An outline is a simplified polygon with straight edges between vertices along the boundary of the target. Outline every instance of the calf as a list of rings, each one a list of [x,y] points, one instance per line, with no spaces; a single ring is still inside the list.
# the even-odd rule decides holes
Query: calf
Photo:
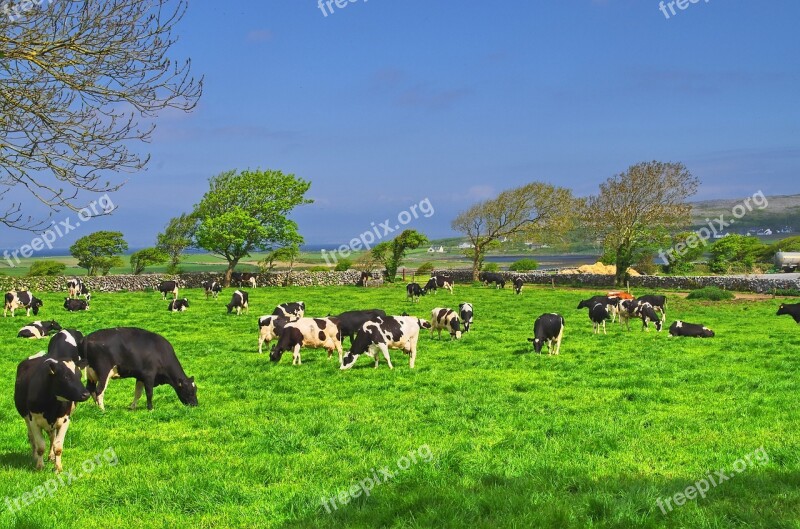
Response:
[[[702,325],[689,323],[678,320],[671,325],[669,329],[669,335],[672,336],[699,337],[703,338],[714,337],[716,333]]]
[[[303,301],[298,302],[293,302],[277,305],[272,314],[273,315],[281,316],[285,318],[294,319],[298,319],[304,317],[305,309],[305,305]]]
[[[166,299],[167,294],[171,293],[173,295],[173,299],[177,299],[179,290],[177,281],[163,281],[158,285],[157,290],[162,293],[162,299]]]
[[[193,377],[187,377],[178,359],[172,346],[163,336],[143,329],[130,327],[118,327],[95,331],[84,338],[80,345],[80,352],[88,363],[87,377],[88,381],[87,388],[101,410],[104,410],[104,393],[111,378],[136,378],[136,384],[134,398],[129,409],[135,409],[144,389],[148,410],[152,410],[153,388],[166,383],[173,387],[180,401],[186,405],[197,406],[196,387]]]
[[[419,302],[420,296],[424,295],[428,292],[417,283],[413,282],[406,286],[407,295],[407,299],[411,299],[412,302]]]
[[[168,305],[168,311],[173,312],[183,312],[189,307],[189,303],[187,297],[182,299],[178,299],[171,301]]]
[[[88,289],[81,279],[77,278],[70,279],[67,283],[68,292],[70,298],[76,298],[80,296],[86,297],[89,293]]]
[[[222,290],[222,286],[219,282],[215,281],[206,281],[202,283],[205,293],[207,300],[210,295],[213,299],[217,299],[218,295]]]
[[[447,330],[451,336],[451,339],[461,339],[461,330],[460,321],[457,313],[451,309],[447,308],[435,308],[432,310],[431,333],[431,337],[433,337],[434,332],[438,330],[438,335],[441,340],[441,330]]]
[[[643,330],[649,331],[649,322],[653,321],[658,332],[662,331],[663,322],[656,312],[655,308],[649,302],[644,302],[634,306],[634,314],[639,316],[642,320],[643,324]]]
[[[504,277],[500,274],[495,272],[484,272],[479,275],[479,279],[487,286],[492,283],[494,283],[496,288],[504,288],[506,281]]]
[[[292,350],[293,354],[293,365],[302,365],[300,353],[301,347],[322,348],[327,350],[329,359],[331,358],[334,350],[338,352],[341,365],[343,352],[340,333],[338,327],[338,321],[334,318],[301,318],[293,322],[287,323],[279,337],[276,346],[271,350],[270,361],[279,362],[284,352]]]
[[[385,310],[377,309],[370,309],[368,310],[360,310],[344,312],[336,316],[342,342],[346,336],[350,339],[351,347],[356,334],[362,327],[365,323],[379,316],[386,316]]]
[[[24,419],[28,430],[28,437],[37,469],[42,469],[44,465],[43,456],[45,452],[46,444],[42,431],[46,432],[50,440],[49,460],[54,461],[56,473],[62,471],[62,462],[63,444],[69,425],[71,412],[75,409],[76,403],[86,401],[90,394],[81,382],[81,377],[74,363],[46,357],[40,354],[22,361],[17,368],[14,397],[16,409]]]
[[[524,283],[522,279],[518,277],[513,278],[514,291],[515,289],[515,294],[519,295],[520,294],[523,287]]]
[[[777,316],[784,315],[790,315],[794,319],[796,323],[800,323],[800,303],[796,304],[781,304],[777,312]]]
[[[48,321],[35,321],[19,330],[17,337],[22,338],[41,339],[46,337],[52,331],[60,331],[62,328],[55,320]]]
[[[471,303],[462,302],[464,303],[459,304],[459,314],[460,318],[463,323],[464,327],[464,332],[468,332],[473,322],[473,307]]]
[[[67,311],[86,311],[90,309],[89,304],[91,295],[86,300],[82,300],[76,299],[65,298],[64,307]]]
[[[365,323],[358,332],[355,339],[351,344],[350,350],[344,357],[341,363],[340,369],[345,370],[351,368],[361,354],[367,354],[375,360],[374,368],[378,367],[379,361],[378,350],[382,353],[390,369],[393,369],[388,349],[400,349],[409,355],[409,365],[412,370],[415,365],[417,346],[420,330],[430,328],[431,324],[424,320],[410,316],[379,316],[374,319]]]
[[[528,338],[528,342],[533,342],[535,352],[541,354],[542,347],[546,342],[548,349],[548,353],[552,355],[558,355],[560,352],[560,346],[565,325],[563,317],[560,314],[551,313],[547,314],[543,314],[535,320],[533,330],[534,334],[534,338]]]
[[[10,291],[5,294],[4,317],[6,317],[9,310],[11,311],[11,316],[14,317],[15,311],[21,307],[26,309],[26,316],[30,316],[31,311],[34,315],[38,315],[39,308],[43,306],[43,302],[37,298],[29,291]]]
[[[436,294],[438,288],[444,288],[448,290],[453,295],[453,281],[451,277],[440,274],[438,274],[431,277],[425,285],[424,289],[426,293],[432,290]]]
[[[242,311],[249,312],[249,297],[247,292],[237,290],[233,293],[232,298],[230,303],[226,305],[227,309],[227,313],[230,314],[235,308],[237,316],[241,314]]]
[[[259,347],[258,351],[261,355],[264,342],[269,346],[270,342],[274,339],[279,338],[286,324],[299,319],[293,317],[289,318],[282,316],[271,315],[267,316],[263,316],[259,318]]]
[[[651,305],[653,309],[660,313],[660,318],[662,322],[666,320],[666,296],[660,295],[645,295],[637,298],[634,302],[638,305],[646,303]]]
[[[589,309],[589,317],[593,324],[593,330],[594,334],[598,334],[601,326],[605,335],[606,331],[605,321],[610,318],[607,306],[602,303],[596,303]]]

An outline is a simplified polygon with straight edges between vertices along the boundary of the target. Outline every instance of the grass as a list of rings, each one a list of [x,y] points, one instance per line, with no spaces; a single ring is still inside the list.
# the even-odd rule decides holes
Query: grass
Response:
[[[731,292],[715,286],[710,286],[691,291],[688,295],[688,299],[693,300],[722,301],[734,299],[735,295]]]
[[[611,324],[608,335],[593,336],[587,312],[574,309],[592,291],[527,287],[519,297],[509,290],[457,285],[454,297],[444,291],[407,304],[402,285],[373,289],[351,287],[262,289],[251,291],[251,313],[237,317],[224,314],[230,289],[218,301],[206,301],[198,290],[182,291],[192,302],[189,312],[171,314],[156,293],[95,294],[89,313],[67,313],[61,309],[64,293],[43,293],[44,311],[39,315],[85,331],[130,324],[159,332],[172,342],[187,373],[197,378],[199,407],[183,407],[169,386],[156,387],[153,411],[127,409],[135,388],[133,379],[111,381],[104,414],[91,402],[79,404],[65,442],[64,469],[80,475],[82,464],[112,447],[119,464],[102,466],[13,514],[0,502],[0,527],[208,528],[217,527],[389,527],[564,528],[695,527],[800,528],[800,413],[796,404],[800,369],[800,329],[790,318],[774,316],[781,300],[710,303],[669,296],[667,324],[677,318],[707,325],[718,333],[715,339],[675,339],[658,332],[626,331]],[[372,368],[368,357],[344,373],[320,351],[303,350],[303,366],[292,366],[289,354],[277,365],[257,353],[257,318],[280,302],[305,300],[310,316],[372,306],[429,317],[431,308],[472,301],[476,312],[474,329],[457,342],[421,337],[416,369],[410,370],[404,354],[393,351],[394,370]],[[16,363],[46,346],[45,342],[15,339],[16,330],[33,318],[18,317],[0,320],[0,384],[6,395],[0,404],[0,498],[20,496],[53,478],[51,464],[44,473],[34,471],[23,423],[12,403]],[[770,462],[755,465],[696,500],[663,515],[655,499],[670,497],[717,469],[726,469],[763,446]],[[567,326],[560,356],[535,355],[527,341],[535,316],[552,310],[564,314]],[[321,502],[384,468],[397,475],[328,514]],[[411,453],[419,457],[405,472],[396,469]]]

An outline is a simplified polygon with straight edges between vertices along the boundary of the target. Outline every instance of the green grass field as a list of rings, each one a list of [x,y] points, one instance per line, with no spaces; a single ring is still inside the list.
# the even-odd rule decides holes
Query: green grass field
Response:
[[[791,318],[774,316],[780,300],[707,303],[669,297],[668,323],[677,318],[709,325],[718,335],[710,340],[672,339],[664,332],[625,331],[611,324],[608,335],[593,336],[586,311],[574,309],[591,291],[527,287],[519,297],[511,291],[457,285],[455,296],[443,291],[414,305],[406,302],[403,285],[374,288],[253,289],[249,314],[238,317],[225,314],[230,288],[216,301],[206,301],[198,289],[181,292],[192,301],[188,313],[168,313],[158,293],[95,294],[89,313],[65,313],[62,293],[43,294],[45,308],[38,318],[8,317],[0,321],[0,385],[5,395],[0,404],[0,527],[36,528],[389,527],[565,528],[600,527],[800,528],[800,414],[797,403],[800,374],[800,328]],[[170,386],[156,387],[153,410],[128,411],[134,388],[133,379],[111,381],[103,414],[91,401],[77,406],[65,444],[63,477],[71,472],[75,479],[36,500],[36,488],[55,478],[50,463],[43,472],[35,472],[23,422],[12,405],[16,363],[46,347],[46,342],[15,339],[16,330],[31,320],[51,318],[86,332],[112,326],[139,326],[161,333],[172,342],[187,373],[197,378],[199,407],[183,407]],[[303,366],[292,366],[289,354],[277,365],[257,353],[257,318],[280,302],[305,300],[309,315],[376,307],[429,317],[431,308],[472,301],[476,312],[474,328],[458,342],[421,336],[416,368],[410,371],[405,354],[393,351],[394,371],[362,357],[351,371],[340,371],[322,350],[303,350]],[[566,316],[566,330],[560,356],[535,355],[527,341],[536,315],[554,310]],[[657,505],[719,469],[730,475],[736,465],[742,472],[665,515]],[[325,508],[322,501],[378,475],[371,492]],[[12,514],[5,499],[21,498],[27,493],[31,504]],[[752,460],[745,470],[736,461],[747,456]]]

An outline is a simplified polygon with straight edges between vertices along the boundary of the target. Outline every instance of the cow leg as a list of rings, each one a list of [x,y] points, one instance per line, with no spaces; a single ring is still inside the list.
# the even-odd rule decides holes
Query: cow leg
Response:
[[[342,344],[340,340],[334,339],[334,344],[336,349],[338,353],[339,363],[341,367],[343,360],[343,349]],[[353,340],[352,335],[351,337],[351,349]]]
[[[46,445],[45,444],[45,440],[42,434],[41,428],[32,421],[29,424],[29,434],[33,439],[33,455],[36,465],[36,470],[41,470],[44,466],[43,456],[45,452]]]
[[[556,339],[555,355],[559,355],[560,353],[560,348],[561,342],[563,335],[563,327],[562,327]]]
[[[103,369],[101,368],[95,372],[96,381],[97,381],[96,387],[95,400],[101,411],[105,411],[104,404],[104,393],[109,381],[113,375],[113,369]],[[91,375],[87,373],[87,377],[88,379]]]
[[[294,349],[293,354],[293,365],[302,365],[300,351],[301,348],[301,344],[297,344]]]
[[[137,406],[138,401],[140,398],[144,389],[144,383],[137,380],[135,388],[135,391],[133,400],[129,407],[131,410],[135,410]]]
[[[416,357],[417,351],[417,340],[415,339],[410,342],[409,357],[409,365],[410,369],[414,369]]]
[[[148,411],[153,411],[153,406],[152,402],[153,396],[154,380],[148,379],[143,382],[147,403],[147,407]]]
[[[258,339],[259,345],[258,350],[259,354],[262,354],[262,348],[263,344],[265,341],[264,330],[261,330],[259,334],[259,341]]]
[[[56,473],[63,471],[61,458],[63,451],[63,444],[70,422],[69,416],[66,416],[63,420],[60,425],[57,424],[54,430],[54,437],[51,433],[51,454],[54,454],[54,459]]]
[[[602,323],[603,333],[605,335],[607,335],[606,328],[606,324],[605,319]]]

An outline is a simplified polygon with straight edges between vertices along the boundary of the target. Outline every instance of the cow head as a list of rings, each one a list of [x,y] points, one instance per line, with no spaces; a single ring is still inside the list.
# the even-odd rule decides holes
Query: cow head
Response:
[[[47,328],[51,331],[60,331],[63,329],[62,328],[59,323],[58,323],[54,320],[49,321],[51,322],[46,322],[45,324]]]
[[[540,354],[543,346],[544,345],[544,341],[540,339],[534,338],[527,338],[528,341],[533,343],[534,349],[535,352]]]
[[[194,381],[194,377],[190,377],[188,378],[183,378],[178,380],[175,387],[178,398],[184,405],[191,406],[197,406],[198,404],[196,393],[197,389]]]
[[[703,327],[702,332],[703,333],[702,336],[705,337],[714,337],[715,335],[714,331],[705,327]]]
[[[450,332],[451,338],[460,339],[462,334],[461,331],[461,326],[460,321],[458,317],[454,317],[449,321]]]
[[[46,370],[53,392],[57,399],[62,401],[83,402],[87,400],[90,396],[89,391],[82,385],[80,374],[72,369],[64,362],[50,358],[44,361],[40,369]]]
[[[432,326],[430,322],[426,320],[422,319],[418,319],[417,321],[420,328],[421,329],[431,329]]]
[[[32,297],[31,304],[31,308],[34,315],[38,315],[39,309],[39,308],[43,306],[43,302],[39,299],[35,297]]]

